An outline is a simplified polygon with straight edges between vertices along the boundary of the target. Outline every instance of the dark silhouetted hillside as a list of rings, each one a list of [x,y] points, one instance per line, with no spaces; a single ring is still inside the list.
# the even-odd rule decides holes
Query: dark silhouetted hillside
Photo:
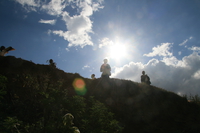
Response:
[[[200,133],[200,106],[194,103],[189,103],[187,99],[176,94],[157,87],[135,82],[129,80],[115,79],[112,78],[108,80],[102,79],[96,79],[94,80],[83,77],[76,73],[68,73],[58,69],[49,65],[35,64],[35,63],[11,56],[4,57],[0,57],[0,104],[1,108],[0,113],[0,131],[7,133],[8,131],[13,132],[32,132],[51,133],[73,132],[70,126],[65,123],[62,116],[70,112],[74,117],[73,125],[79,129],[81,133],[166,133]]]

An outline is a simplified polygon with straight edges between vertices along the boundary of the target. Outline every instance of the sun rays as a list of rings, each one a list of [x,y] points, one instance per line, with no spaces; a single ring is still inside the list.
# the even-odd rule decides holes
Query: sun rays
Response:
[[[127,49],[125,45],[121,44],[114,44],[110,46],[109,51],[109,55],[111,59],[115,59],[116,60],[124,58],[127,54]]]

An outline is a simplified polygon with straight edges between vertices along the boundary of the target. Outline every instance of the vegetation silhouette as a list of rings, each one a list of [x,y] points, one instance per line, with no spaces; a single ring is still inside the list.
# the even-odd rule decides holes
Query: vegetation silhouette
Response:
[[[18,58],[11,56],[2,57],[0,59],[0,132],[4,133],[11,132],[17,132],[24,133],[28,132],[47,133],[61,133],[65,132],[72,133],[79,130],[82,133],[128,133],[126,132],[147,133],[199,133],[200,129],[199,125],[200,121],[200,107],[197,103],[200,101],[192,102],[188,102],[187,96],[180,96],[176,94],[154,86],[135,82],[134,81],[112,78],[104,80],[98,78],[94,80],[87,78],[85,78],[76,73],[68,73],[56,68],[54,68],[49,65],[37,64]],[[69,112],[73,117],[73,122],[66,117]],[[73,85],[75,79],[81,79],[85,82],[76,82],[76,85]],[[87,90],[83,95],[77,92],[82,90],[83,88]],[[195,99],[199,100],[197,95]]]

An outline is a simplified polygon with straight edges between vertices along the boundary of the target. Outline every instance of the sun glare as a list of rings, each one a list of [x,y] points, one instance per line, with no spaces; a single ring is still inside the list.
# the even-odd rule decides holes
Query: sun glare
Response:
[[[125,45],[115,44],[117,45],[112,45],[110,48],[110,58],[117,59],[119,59],[125,57],[127,51]]]

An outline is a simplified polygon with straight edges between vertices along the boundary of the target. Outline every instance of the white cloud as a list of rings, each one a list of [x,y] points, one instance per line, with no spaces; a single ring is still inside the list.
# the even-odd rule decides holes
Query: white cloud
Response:
[[[192,39],[194,37],[190,36],[192,37],[188,37],[190,38],[185,40],[180,44],[178,45],[181,46],[185,45],[188,41]]]
[[[90,2],[89,3],[85,2],[84,1],[80,7],[82,7],[82,10],[80,15],[85,16],[91,16],[93,13],[93,9]]]
[[[92,5],[92,9],[95,11],[99,11],[98,10],[103,8],[105,7],[100,4],[103,2],[98,2],[100,3],[95,3]],[[102,1],[103,1],[104,0],[102,0]]]
[[[191,48],[187,48],[193,51],[195,51],[200,52],[200,47],[192,46]]]
[[[178,66],[178,67],[182,66],[182,62],[178,60],[175,56],[171,56],[173,57],[165,57],[162,59],[162,63],[163,62],[167,65],[171,65],[175,67]]]
[[[40,5],[39,2],[40,4],[40,0],[14,0],[23,6],[24,8],[24,10],[25,8],[27,12],[32,11],[36,11],[37,9]]]
[[[87,45],[93,45],[93,41],[92,43],[91,38],[89,35],[89,33],[92,33],[92,24],[91,20],[87,17],[83,16],[76,16],[70,17],[66,11],[63,15],[63,19],[66,23],[66,24],[68,31],[56,31],[56,30],[51,33],[57,34],[62,37],[69,42],[69,47],[74,46],[79,46],[83,47]]]
[[[88,65],[86,65],[81,69],[85,70],[83,69],[90,68],[90,66]]]
[[[192,77],[196,79],[200,79],[200,70],[197,71],[197,73],[196,71]]]
[[[178,45],[181,46],[185,45],[188,41],[188,39],[184,40],[181,44]]]
[[[41,23],[42,23],[54,25],[56,22],[55,18],[54,20],[44,20],[42,19],[38,22]]]
[[[69,48],[65,48],[66,51],[70,51]]]
[[[51,0],[48,4],[42,5],[41,9],[44,10],[46,10],[48,14],[53,15],[60,15],[62,13],[64,8],[65,8],[67,4],[66,4],[65,0]]]
[[[161,45],[157,45],[157,47],[153,47],[152,50],[153,52],[146,54],[143,55],[149,57],[160,56],[172,56],[172,53],[169,51],[172,46],[172,43],[162,43]]]
[[[38,7],[39,6],[38,2],[34,2],[37,0],[14,0],[19,3],[23,6],[27,5],[28,6]],[[39,1],[40,1],[41,0],[39,0]]]
[[[99,48],[101,48],[108,45],[112,45],[113,44],[113,40],[112,42],[109,38],[104,38],[100,41]]]
[[[111,76],[113,77],[116,77],[121,79],[137,79],[138,75],[136,73],[141,70],[146,66],[140,62],[135,63],[133,62],[128,63],[130,64],[125,65],[122,67],[116,68],[118,67],[114,67],[114,74],[113,72]],[[137,80],[133,80],[135,81]]]

